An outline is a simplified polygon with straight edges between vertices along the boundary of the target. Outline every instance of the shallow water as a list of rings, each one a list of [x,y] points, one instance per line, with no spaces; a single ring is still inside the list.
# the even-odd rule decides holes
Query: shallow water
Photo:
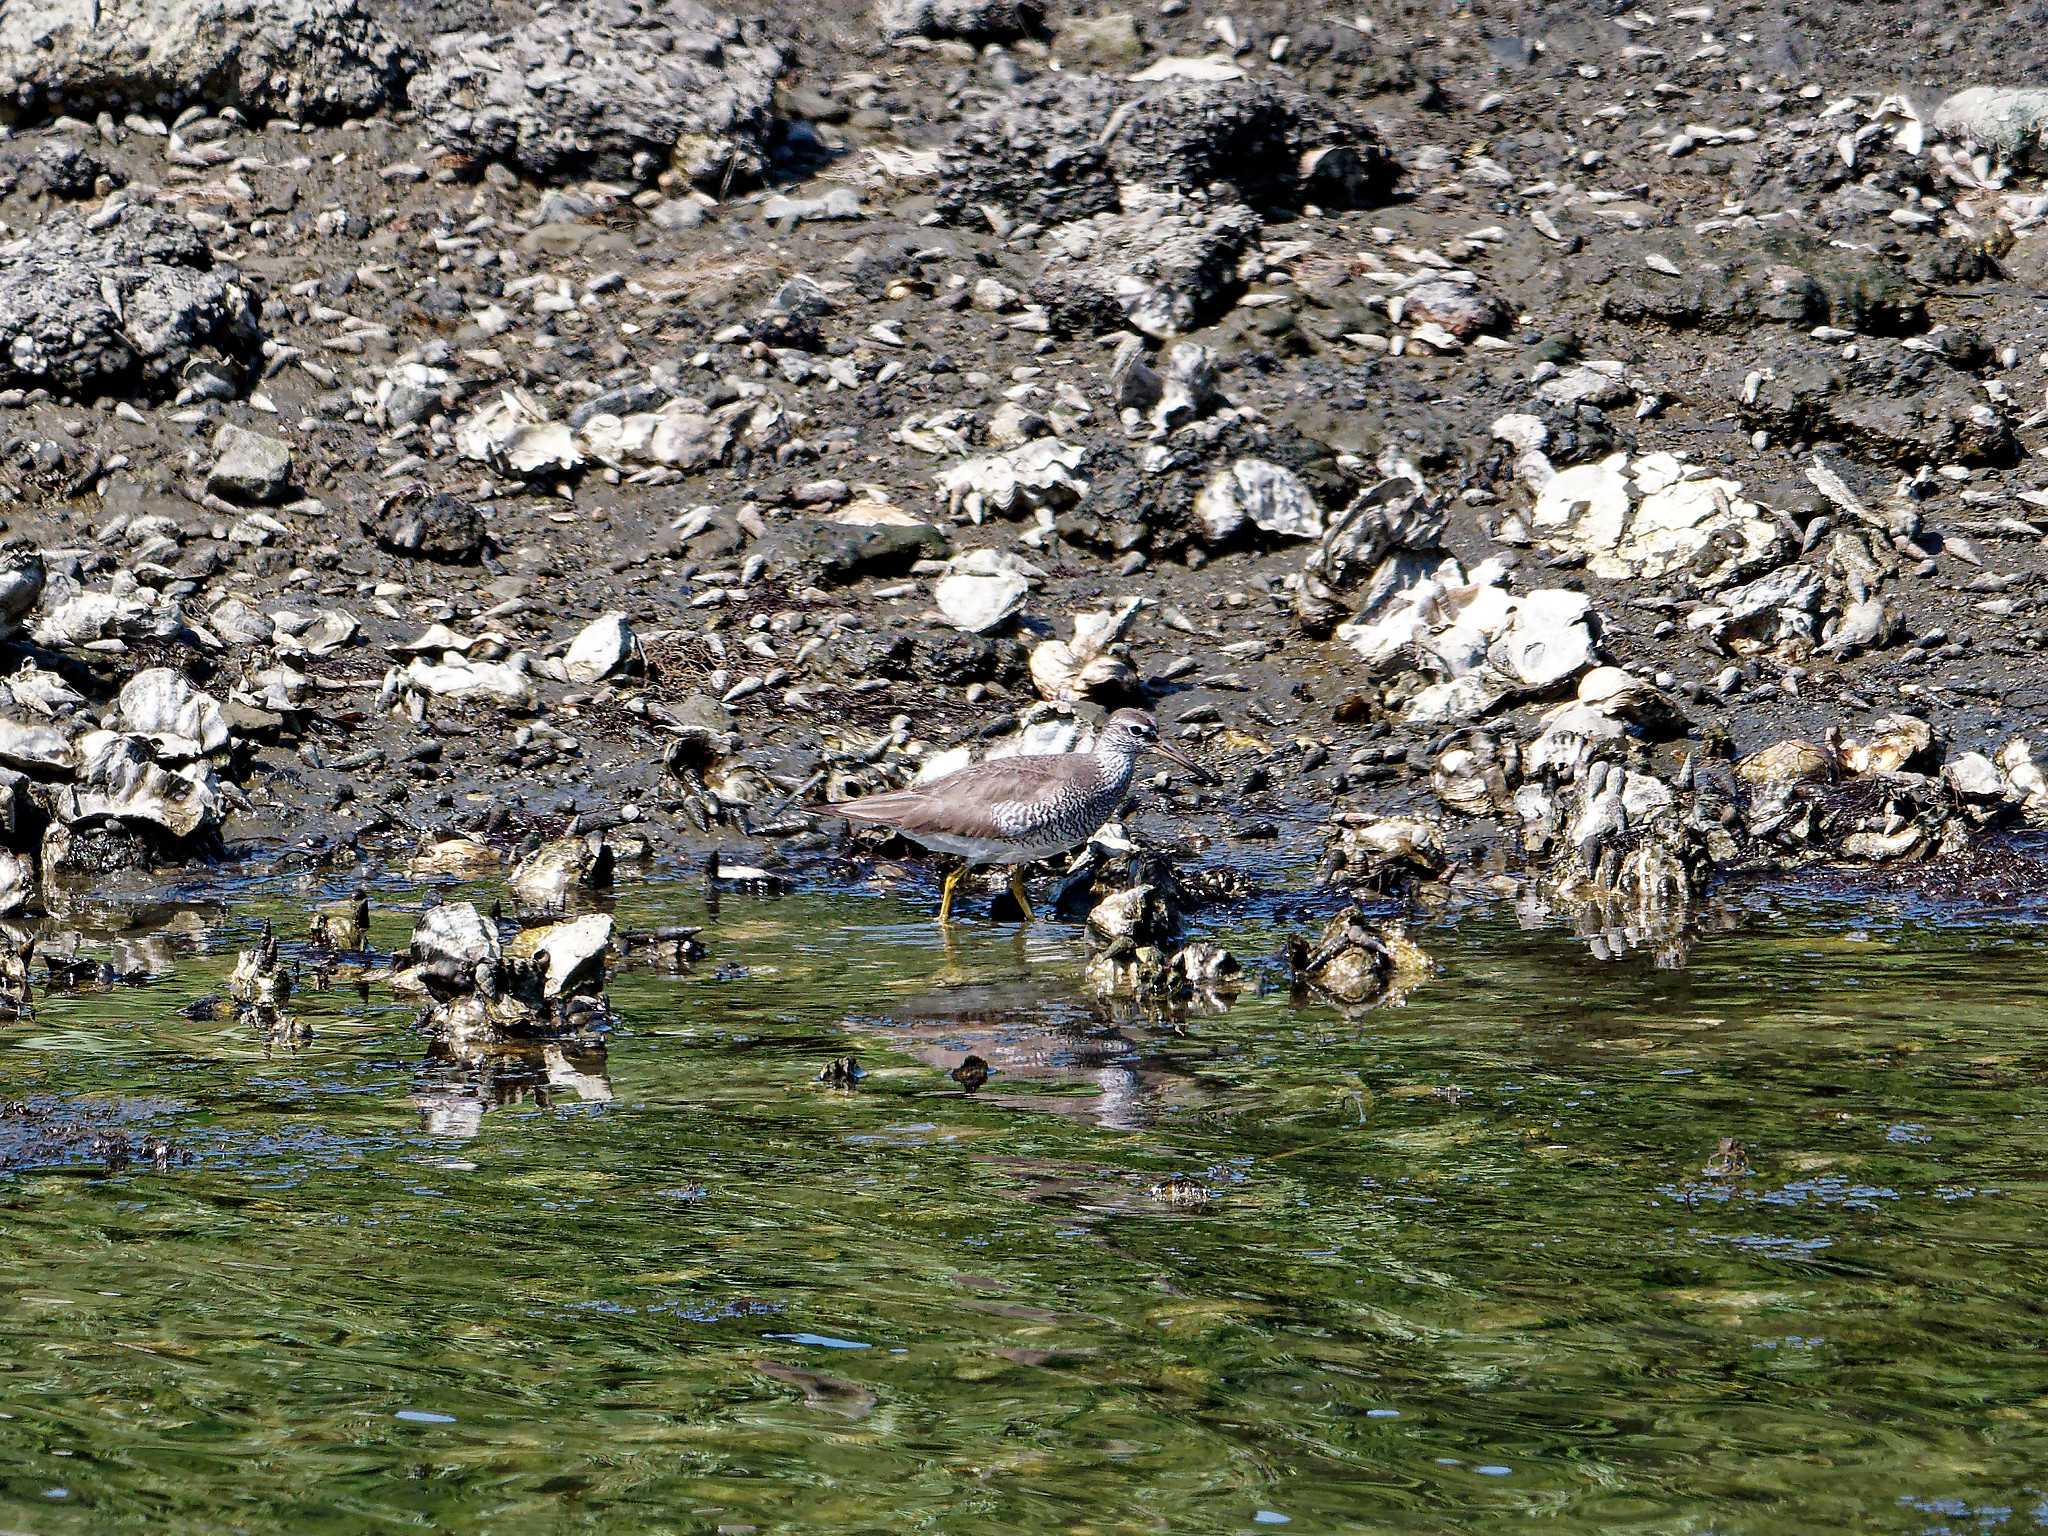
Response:
[[[250,923],[197,907],[87,945],[153,973],[147,984],[39,1000],[34,1018],[2,1025],[0,1148],[6,1299],[0,1313],[0,1529],[48,1532],[461,1530],[1294,1531],[1992,1532],[2048,1527],[2048,1360],[2042,1327],[2048,1159],[2047,930],[2020,921],[1758,896],[1672,970],[1643,955],[1600,964],[1571,933],[1478,908],[1420,930],[1442,970],[1401,1006],[1349,1017],[1272,992],[1179,1025],[1110,1016],[1078,993],[1078,932],[967,927],[942,943],[917,907],[865,893],[726,900],[693,975],[626,970],[610,989],[624,1022],[603,1047],[458,1061],[435,1056],[408,1007],[342,986],[294,1002],[311,1036],[294,1049],[178,1008],[222,983]],[[688,887],[639,886],[621,899],[622,923],[704,921]],[[853,1052],[870,1073],[853,1091],[812,1081],[822,1062]],[[1176,1174],[1211,1188],[1206,1207],[1169,1206],[1149,1191]],[[1223,935],[1252,961],[1275,950],[1278,928],[1251,924]],[[972,1096],[945,1075],[971,1050],[996,1070]],[[112,1174],[86,1132],[122,1135],[140,1156]],[[394,904],[376,917],[376,941],[402,944],[411,919]],[[284,894],[256,892],[251,911],[292,911]],[[29,1128],[78,1130],[37,1150]]]

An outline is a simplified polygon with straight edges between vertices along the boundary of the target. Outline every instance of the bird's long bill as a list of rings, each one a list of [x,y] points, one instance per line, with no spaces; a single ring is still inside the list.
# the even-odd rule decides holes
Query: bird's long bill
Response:
[[[1202,783],[1212,784],[1221,783],[1218,775],[1180,749],[1162,740],[1156,740],[1152,743],[1151,750],[1186,768]]]

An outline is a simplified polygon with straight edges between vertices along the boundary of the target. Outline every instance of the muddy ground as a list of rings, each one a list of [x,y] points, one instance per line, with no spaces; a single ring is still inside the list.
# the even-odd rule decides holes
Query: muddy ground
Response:
[[[720,168],[454,148],[416,73],[452,31],[527,26],[530,11],[476,3],[372,11],[407,63],[372,108],[325,113],[222,75],[122,101],[23,88],[0,157],[0,220],[31,256],[61,223],[155,210],[199,233],[205,266],[240,285],[249,313],[172,358],[54,374],[17,347],[0,409],[7,535],[39,547],[51,586],[144,593],[146,615],[13,641],[16,658],[73,686],[58,723],[101,724],[137,672],[169,667],[223,707],[229,734],[202,754],[227,786],[217,841],[149,834],[62,869],[39,828],[68,814],[36,800],[19,839],[45,887],[213,857],[402,861],[424,838],[469,829],[503,850],[626,815],[660,852],[775,860],[830,852],[796,805],[901,780],[928,751],[1000,738],[1022,718],[1143,701],[1226,776],[1223,790],[1145,789],[1146,826],[1193,841],[1298,837],[1312,857],[1331,813],[1424,812],[1472,866],[1513,871],[1527,860],[1505,781],[1486,814],[1458,815],[1430,779],[1447,741],[1527,745],[1585,667],[1446,718],[1408,707],[1445,669],[1409,654],[1374,665],[1297,600],[1315,537],[1203,527],[1197,493],[1242,458],[1291,469],[1329,521],[1369,486],[1412,474],[1444,521],[1429,558],[1504,562],[1506,590],[1585,593],[1593,656],[1653,686],[1669,710],[1618,732],[1634,768],[1688,787],[1679,766],[1803,738],[1834,754],[1901,710],[1933,728],[1920,772],[2027,732],[2046,697],[2037,614],[2048,569],[2040,216],[2023,153],[1993,165],[1926,125],[1954,91],[2026,82],[2043,63],[2031,18],[2004,6],[1736,7],[1161,5],[1110,15],[1057,2],[1012,37],[891,37],[865,7],[732,6],[750,46],[784,55],[767,118],[735,131]],[[1256,205],[1256,235],[1173,336],[1072,319],[1049,275],[1070,172],[1033,148],[999,210],[975,168],[1062,76],[1128,77],[1193,59],[1216,90],[1278,87],[1324,130],[1399,167],[1335,207],[1312,185],[1256,194],[1225,143],[1198,209]],[[1542,472],[1499,420],[1541,422],[1548,470],[1666,452],[1737,485],[1767,546],[1628,576],[1528,526]],[[514,389],[549,423],[657,410],[679,395],[730,432],[677,468],[626,458],[520,471],[464,433]],[[974,521],[938,484],[1010,435],[1077,448],[1080,500]],[[1035,566],[1019,611],[973,635],[933,611],[939,561],[989,548]],[[1127,677],[1067,691],[1033,680],[1033,648],[1132,598]],[[507,702],[437,693],[396,649],[440,623],[485,666],[532,658],[525,695]],[[1212,349],[1219,395],[1162,428],[1119,368],[1165,362],[1178,341]],[[631,634],[599,678],[547,675],[586,624],[618,612]],[[273,483],[220,472],[230,425],[289,447]],[[1798,599],[1719,623],[1695,617],[1776,572]],[[1387,301],[1446,273],[1455,292],[1393,314]],[[1334,594],[1343,619],[1366,600],[1356,580]],[[1816,485],[1817,460],[1861,511]]]

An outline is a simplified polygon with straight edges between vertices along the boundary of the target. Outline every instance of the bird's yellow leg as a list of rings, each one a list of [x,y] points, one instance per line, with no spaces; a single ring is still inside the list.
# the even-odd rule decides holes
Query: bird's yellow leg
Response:
[[[942,888],[942,899],[937,920],[941,926],[949,923],[951,906],[956,887],[967,871],[965,865],[954,867],[946,876]]]
[[[1028,926],[1034,919],[1031,902],[1023,880],[1020,868],[1012,865],[1009,876],[1009,889],[1021,912],[1021,923]]]

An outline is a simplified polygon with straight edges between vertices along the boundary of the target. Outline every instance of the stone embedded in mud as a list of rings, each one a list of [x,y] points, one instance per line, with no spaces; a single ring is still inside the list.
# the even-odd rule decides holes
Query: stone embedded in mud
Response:
[[[1217,472],[1196,496],[1194,511],[1196,520],[1210,544],[1224,544],[1241,532],[1247,522],[1267,532],[1290,538],[1320,539],[1324,531],[1322,513],[1306,483],[1290,470],[1263,460],[1246,457]]]
[[[568,647],[562,659],[562,671],[569,682],[586,685],[599,682],[626,668],[637,655],[639,644],[624,612],[612,611],[600,616],[582,629]]]
[[[398,94],[411,63],[405,47],[388,36],[357,0],[35,0],[0,8],[0,99],[8,116],[61,112],[89,119],[98,111],[200,105],[234,109],[250,120],[283,115],[307,122],[366,116]]]
[[[1003,452],[971,459],[942,473],[936,480],[949,513],[963,513],[977,524],[991,511],[1000,516],[1016,516],[1041,507],[1057,510],[1076,504],[1088,494],[1088,481],[1076,474],[1083,456],[1081,448],[1043,437]]]
[[[207,476],[207,489],[229,501],[258,505],[282,502],[289,486],[293,460],[292,450],[285,442],[229,424],[222,426],[215,439],[215,461]]]
[[[488,545],[488,530],[480,510],[473,503],[442,493],[398,497],[366,526],[380,547],[393,554],[453,564],[474,564],[481,560]]]
[[[591,176],[646,183],[671,170],[706,185],[754,178],[766,165],[773,92],[784,59],[761,25],[737,21],[694,0],[568,0],[504,32],[448,35],[434,41],[435,60],[411,82],[410,101],[443,148],[473,164],[496,161],[541,179]]]
[[[1256,245],[1262,224],[1255,214],[1239,205],[1205,207],[1177,197],[1135,199],[1121,212],[1102,214],[1054,229],[1047,238],[1051,249],[1032,292],[1056,329],[1092,335],[1128,327],[1158,338],[1172,338],[1218,318],[1243,286],[1241,267]]]
[[[52,216],[24,238],[0,246],[0,386],[43,387],[84,398],[130,391],[158,395],[173,387],[188,364],[204,359],[238,378],[256,365],[262,340],[255,309],[235,273],[214,266],[211,253],[194,227],[159,209],[130,204],[93,229],[67,213]]]
[[[1767,431],[1773,440],[1825,444],[1858,457],[1910,470],[1926,464],[2011,465],[2024,457],[2025,450],[2008,415],[1984,395],[1977,381],[1949,370],[1929,371],[1922,362],[1899,364],[1873,350],[1851,361],[1828,355],[1797,354],[1774,358],[1770,376],[1737,405],[1745,428]]]
[[[546,998],[558,998],[573,993],[595,994],[604,988],[606,960],[614,932],[613,918],[605,914],[591,914],[572,919],[522,929],[505,947],[505,955],[513,960],[546,961],[541,994]]]
[[[1484,335],[1500,335],[1512,325],[1513,313],[1502,299],[1470,283],[1432,277],[1401,290],[1390,300],[1389,312],[1396,323],[1406,325],[1435,324],[1463,343]]]
[[[121,689],[118,702],[120,724],[128,731],[148,738],[164,761],[182,761],[209,756],[227,748],[230,738],[229,727],[218,702],[171,668],[152,668],[136,673]]]
[[[1794,230],[1746,231],[1740,241],[1724,235],[1695,238],[1662,228],[1654,236],[1658,255],[1677,250],[1681,272],[1676,278],[1636,263],[1620,267],[1601,304],[1607,318],[1631,325],[1660,324],[1675,329],[1748,334],[1762,321],[1807,328],[1826,324],[1876,335],[1908,335],[1925,327],[1927,315],[1925,298],[1870,246],[1833,242]]]
[[[899,576],[907,573],[921,560],[944,558],[949,547],[945,534],[933,525],[912,519],[901,521],[850,522],[840,518],[807,519],[792,532],[790,549],[802,559],[815,563],[819,580],[829,584],[851,583],[871,576]]]

